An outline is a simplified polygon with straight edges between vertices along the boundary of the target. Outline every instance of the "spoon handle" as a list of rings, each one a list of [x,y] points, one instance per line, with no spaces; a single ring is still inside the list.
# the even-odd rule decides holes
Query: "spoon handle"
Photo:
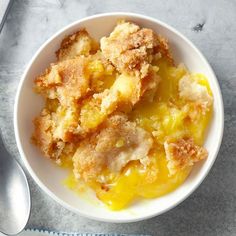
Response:
[[[0,5],[0,34],[2,30],[2,29],[7,18],[7,16],[12,5],[14,0],[1,0]]]

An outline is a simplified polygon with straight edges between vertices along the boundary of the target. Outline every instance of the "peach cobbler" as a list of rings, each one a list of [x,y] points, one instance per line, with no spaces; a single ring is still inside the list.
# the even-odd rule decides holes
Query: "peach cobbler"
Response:
[[[59,165],[72,171],[65,183],[68,187],[76,191],[81,191],[87,187],[92,188],[95,192],[97,197],[111,209],[116,210],[124,208],[136,199],[158,197],[173,191],[186,179],[195,163],[207,158],[208,152],[203,146],[204,134],[211,117],[213,102],[212,93],[206,77],[202,74],[190,73],[183,64],[175,65],[167,40],[150,29],[141,27],[131,22],[119,21],[109,36],[101,38],[100,43],[91,38],[87,31],[83,29],[65,38],[56,54],[58,60],[49,66],[44,73],[35,79],[35,91],[45,98],[45,105],[38,117],[34,121],[35,130],[33,136],[33,141],[41,150],[44,155]]]

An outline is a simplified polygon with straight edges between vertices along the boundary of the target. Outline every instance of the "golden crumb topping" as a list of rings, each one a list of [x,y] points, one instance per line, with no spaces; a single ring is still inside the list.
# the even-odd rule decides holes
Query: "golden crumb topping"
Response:
[[[171,175],[175,174],[178,170],[183,169],[189,166],[193,166],[194,163],[204,159],[208,156],[208,153],[206,149],[195,144],[192,138],[184,138],[180,139],[175,142],[170,142],[166,141],[164,144],[165,151],[166,153],[166,157],[168,162],[167,166],[169,170],[170,175]]]
[[[38,146],[40,146],[41,149],[45,156],[54,158],[53,147],[54,143],[52,131],[52,121],[50,113],[45,109],[41,112],[41,115],[34,120],[35,128],[34,136],[34,140]]]
[[[88,55],[96,53],[96,52],[99,48],[99,44],[93,39],[89,36],[88,32],[84,29],[83,29],[79,31],[71,35],[70,35],[63,39],[60,49],[56,52],[57,57],[58,61],[62,61],[75,58],[76,57],[82,55],[88,56]]]
[[[104,168],[116,172],[120,171],[125,165],[131,161],[138,160],[144,165],[147,165],[149,161],[148,154],[152,146],[153,142],[151,135],[143,129],[138,127],[135,123],[128,121],[127,115],[121,114],[115,114],[108,118],[102,126],[100,130],[92,134],[92,136],[85,139],[81,142],[73,157],[74,169],[75,175],[81,177],[87,181],[96,178],[97,175],[101,173]]]
[[[51,99],[58,99],[62,105],[70,105],[73,101],[78,99],[86,95],[89,91],[89,77],[86,71],[86,67],[89,62],[88,58],[80,57],[76,59],[72,59],[61,62],[54,64],[48,69],[44,75],[40,76],[35,80],[36,86],[37,91],[43,94],[47,97]]]
[[[132,22],[119,21],[109,36],[101,38],[100,44],[93,39],[86,30],[82,29],[64,39],[56,53],[57,61],[49,65],[45,72],[35,78],[35,91],[45,98],[45,106],[34,121],[34,128],[33,141],[41,150],[44,156],[54,160],[56,164],[71,169],[73,179],[67,182],[74,190],[80,181],[94,189],[96,196],[112,209],[122,209],[136,197],[151,198],[161,196],[173,190],[183,182],[188,175],[194,163],[206,158],[208,154],[205,148],[199,145],[204,142],[204,133],[211,116],[213,100],[211,91],[207,80],[203,75],[190,73],[183,65],[175,66],[169,47],[168,40],[158,34],[151,29],[143,28]]]
[[[141,78],[145,77],[148,73],[150,64],[153,58],[154,51],[157,47],[162,45],[159,40],[158,36],[150,29],[145,28],[141,29],[138,25],[128,22],[120,22],[115,28],[109,37],[103,37],[101,40],[101,48],[102,52],[107,59],[110,60],[120,73],[128,72],[129,74],[141,76]]]
[[[196,102],[198,104],[205,110],[209,109],[211,107],[213,100],[213,99],[210,95],[206,87],[197,83],[197,81],[195,81],[188,75],[182,77],[179,82],[179,96],[190,101]]]

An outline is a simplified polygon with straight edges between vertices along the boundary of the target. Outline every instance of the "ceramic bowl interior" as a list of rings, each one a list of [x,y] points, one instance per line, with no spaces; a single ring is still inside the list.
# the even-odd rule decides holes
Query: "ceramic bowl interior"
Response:
[[[37,52],[29,64],[23,76],[19,86],[16,98],[14,116],[15,135],[20,153],[29,172],[33,178],[41,188],[55,200],[68,209],[86,217],[102,221],[111,222],[129,222],[143,220],[160,214],[174,207],[185,199],[196,189],[206,176],[215,160],[221,143],[223,128],[223,107],[220,89],[216,78],[211,68],[203,56],[191,42],[171,27],[155,19],[140,15],[128,13],[110,13],[90,17],[78,21],[66,27],[49,39]],[[55,61],[55,52],[59,47],[60,43],[65,36],[74,32],[82,28],[86,28],[91,35],[98,40],[103,36],[110,34],[118,19],[124,19],[132,21],[143,27],[147,27],[168,38],[173,55],[176,63],[183,62],[190,71],[203,73],[207,76],[214,95],[214,111],[213,118],[206,137],[205,146],[209,152],[209,157],[204,161],[196,165],[187,180],[176,190],[169,194],[159,198],[147,200],[143,200],[136,202],[126,209],[121,211],[110,211],[99,202],[92,191],[85,196],[79,196],[61,184],[68,174],[66,170],[60,168],[49,160],[43,157],[39,150],[30,141],[33,130],[32,120],[38,115],[43,105],[43,101],[41,97],[33,92],[33,82],[36,76],[43,72],[50,63]]]

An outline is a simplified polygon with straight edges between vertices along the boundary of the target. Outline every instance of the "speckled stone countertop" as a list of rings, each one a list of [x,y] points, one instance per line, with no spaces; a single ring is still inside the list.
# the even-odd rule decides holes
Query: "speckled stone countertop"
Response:
[[[42,43],[63,26],[83,17],[99,13],[115,11],[127,11],[140,13],[157,18],[171,25],[188,37],[204,54],[212,66],[218,78],[223,94],[225,110],[225,129],[223,141],[217,160],[205,181],[187,200],[174,209],[158,217],[138,223],[120,224],[100,223],[76,215],[63,208],[42,192],[29,175],[28,177],[32,194],[32,212],[27,228],[37,227],[60,231],[90,232],[143,233],[161,236],[165,235],[236,235],[236,112],[236,1],[224,0],[165,0],[161,1],[149,0],[131,0],[127,1],[121,0],[75,0],[71,1],[55,0],[16,0],[12,8],[5,26],[0,36],[0,124],[5,142],[11,153],[20,161],[20,157],[15,142],[13,126],[13,107],[16,90],[23,71],[27,63]]]

